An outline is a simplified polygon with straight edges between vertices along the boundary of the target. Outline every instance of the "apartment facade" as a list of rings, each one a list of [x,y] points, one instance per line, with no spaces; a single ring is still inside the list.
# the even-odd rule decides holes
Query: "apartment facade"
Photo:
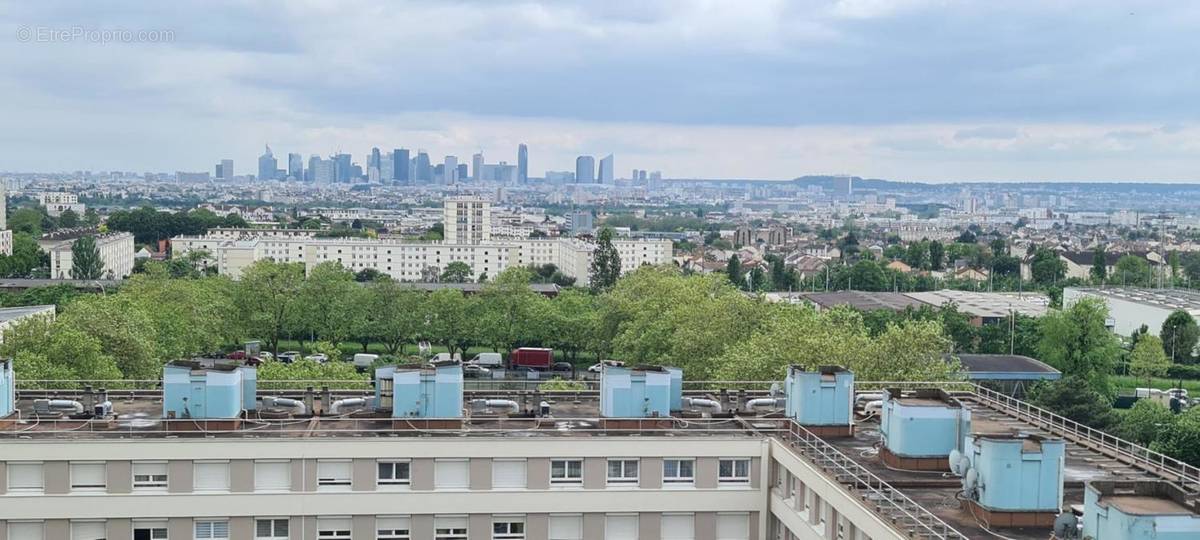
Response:
[[[132,273],[134,261],[134,236],[128,232],[116,232],[94,236],[96,244],[103,265],[103,279],[125,279]],[[38,241],[39,245],[50,257],[50,279],[71,279],[71,273],[73,258],[72,248],[79,235],[60,239],[53,237],[44,238]]]

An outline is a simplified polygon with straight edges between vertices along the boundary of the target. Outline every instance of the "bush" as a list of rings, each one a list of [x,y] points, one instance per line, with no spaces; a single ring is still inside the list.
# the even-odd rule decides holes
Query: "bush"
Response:
[[[1110,400],[1092,388],[1087,379],[1080,376],[1069,376],[1057,381],[1039,383],[1030,392],[1030,402],[1038,406],[1077,422],[1102,430],[1114,423],[1115,417]]]
[[[550,391],[581,391],[586,390],[586,384],[580,381],[566,380],[556,377],[539,385],[538,389],[543,392]]]
[[[1115,435],[1138,444],[1149,445],[1154,441],[1165,431],[1169,430],[1174,424],[1176,417],[1167,407],[1149,399],[1142,399],[1137,401],[1131,409],[1122,414],[1119,422],[1113,431]]]
[[[1173,364],[1168,369],[1166,377],[1170,379],[1200,380],[1200,365]]]

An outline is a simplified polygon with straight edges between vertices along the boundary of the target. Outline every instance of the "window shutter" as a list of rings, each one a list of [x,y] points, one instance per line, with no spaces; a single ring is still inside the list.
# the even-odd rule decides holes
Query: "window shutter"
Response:
[[[605,540],[638,540],[639,522],[637,515],[610,515],[606,517],[605,532]]]
[[[525,460],[493,460],[493,489],[516,488],[525,488],[527,485],[527,472]]]
[[[661,524],[661,540],[694,540],[694,522],[693,515],[689,514],[663,514]]]
[[[351,519],[345,518],[318,518],[317,523],[318,533],[331,533],[337,531],[350,531],[352,526],[351,523]]]
[[[8,540],[43,540],[43,524],[40,522],[13,522],[11,520],[8,524]]]
[[[469,462],[465,460],[437,460],[435,464],[435,487],[438,489],[465,489],[469,487]]]
[[[71,522],[71,540],[102,540],[106,539],[105,522]]]
[[[376,521],[376,528],[380,530],[411,530],[411,522],[409,517],[379,517]]]
[[[287,491],[291,489],[291,467],[289,462],[255,462],[255,491]]]
[[[347,461],[318,461],[318,484],[335,485],[348,485],[351,475],[351,463]]]
[[[556,516],[552,515],[549,519],[549,540],[580,540],[582,537],[582,517],[577,515],[565,516]]]
[[[744,513],[736,514],[717,514],[717,540],[749,540],[749,515]]]
[[[10,462],[7,466],[8,472],[8,486],[10,491],[27,491],[42,490],[44,486],[43,467],[41,463],[14,463]]]
[[[195,462],[194,467],[195,480],[194,487],[194,491],[229,491],[230,487],[229,470],[229,463]]]
[[[71,487],[77,489],[103,489],[106,485],[106,471],[104,463],[70,463],[70,477]]]

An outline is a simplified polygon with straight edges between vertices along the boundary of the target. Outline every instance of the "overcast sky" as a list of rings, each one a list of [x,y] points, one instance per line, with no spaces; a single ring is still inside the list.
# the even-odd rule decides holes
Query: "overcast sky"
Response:
[[[530,146],[530,174],[573,169],[574,155],[615,153],[618,177],[634,168],[661,169],[667,177],[778,178],[835,173],[918,181],[979,180],[1198,180],[1200,167],[1200,2],[871,0],[814,1],[686,1],[614,0],[534,2],[473,1],[361,2],[116,2],[0,1],[0,171],[109,170],[204,171],[222,158],[234,158],[238,175],[253,172],[264,142],[278,155],[351,152],[360,163],[371,147],[427,149],[436,161],[451,153],[464,160],[481,148],[488,161],[515,161],[518,142]],[[128,30],[135,43],[94,43],[91,37],[50,37],[50,31]],[[174,33],[166,42],[136,42],[143,30]]]

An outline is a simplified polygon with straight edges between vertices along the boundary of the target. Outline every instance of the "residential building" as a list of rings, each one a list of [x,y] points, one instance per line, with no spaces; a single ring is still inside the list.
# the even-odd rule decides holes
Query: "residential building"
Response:
[[[53,233],[45,236],[38,241],[39,247],[50,256],[50,279],[71,279],[72,260],[73,260],[72,248],[76,240],[86,235],[93,235],[103,266],[102,279],[126,279],[132,272],[135,252],[133,235],[128,232],[118,232],[96,235],[91,231],[77,229]]]
[[[444,203],[444,238],[447,244],[477,244],[489,242],[491,234],[491,204],[487,200],[473,197],[452,197],[446,199]]]
[[[1068,287],[1063,289],[1063,304],[1068,307],[1083,298],[1094,298],[1102,300],[1108,307],[1109,315],[1106,323],[1113,332],[1123,336],[1129,336],[1145,325],[1149,333],[1159,337],[1169,343],[1170,337],[1160,335],[1163,323],[1175,311],[1182,310],[1200,319],[1200,293],[1187,289],[1158,289],[1135,287],[1089,288],[1083,287]]]
[[[37,198],[40,205],[46,208],[48,214],[55,217],[59,217],[65,210],[70,210],[81,217],[86,210],[86,205],[78,201],[78,197],[75,193],[63,192],[43,192],[37,194]]]

